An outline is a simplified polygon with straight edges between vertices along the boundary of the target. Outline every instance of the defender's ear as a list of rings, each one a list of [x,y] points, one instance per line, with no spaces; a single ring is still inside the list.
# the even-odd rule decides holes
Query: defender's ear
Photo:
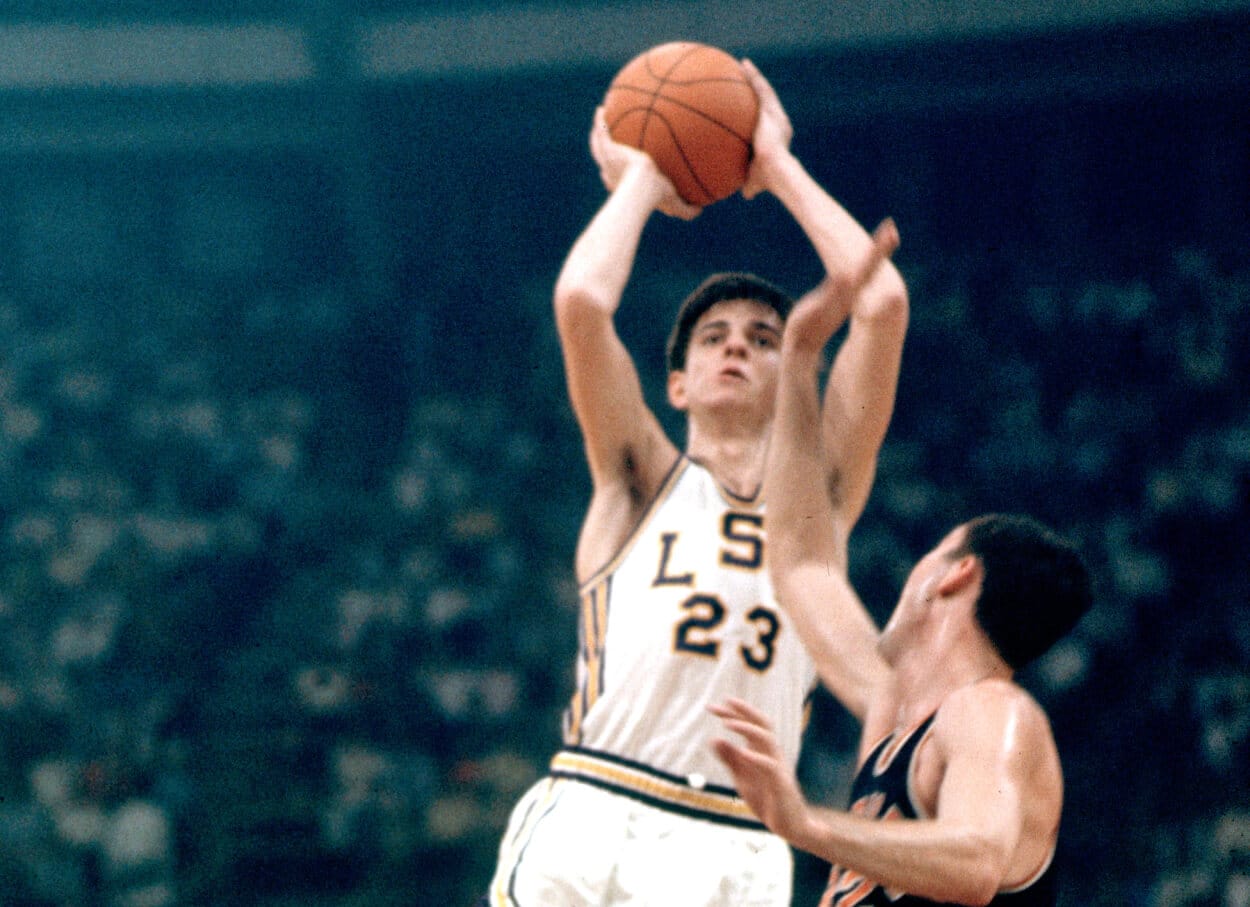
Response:
[[[972,554],[966,554],[953,561],[939,581],[937,588],[938,595],[947,596],[957,594],[965,590],[971,585],[980,583],[983,575],[983,568],[979,558]]]

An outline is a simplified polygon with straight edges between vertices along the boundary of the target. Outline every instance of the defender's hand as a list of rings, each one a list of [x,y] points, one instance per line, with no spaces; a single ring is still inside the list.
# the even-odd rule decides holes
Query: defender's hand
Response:
[[[744,742],[738,745],[722,738],[713,742],[714,751],[733,775],[737,792],[766,826],[776,834],[789,839],[806,821],[808,805],[800,790],[794,773],[785,762],[770,722],[761,712],[742,700],[731,699],[722,704],[709,706],[709,711],[721,719],[726,729],[740,736]]]

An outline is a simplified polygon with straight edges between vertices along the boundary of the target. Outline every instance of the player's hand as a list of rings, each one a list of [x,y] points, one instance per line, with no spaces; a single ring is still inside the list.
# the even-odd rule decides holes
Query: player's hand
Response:
[[[726,729],[740,736],[744,742],[737,744],[725,739],[718,739],[713,742],[715,754],[733,775],[737,792],[764,824],[773,832],[788,839],[805,823],[809,807],[799,788],[796,777],[785,761],[771,724],[765,715],[742,700],[730,699],[724,703],[709,706],[709,711],[720,718]]]
[[[702,209],[687,203],[679,196],[670,180],[666,177],[648,154],[631,146],[616,141],[611,137],[602,107],[596,109],[590,140],[591,155],[598,165],[601,179],[609,192],[614,192],[630,169],[643,173],[645,184],[653,195],[654,207],[667,215],[689,221],[698,216]]]
[[[755,65],[748,59],[742,59],[741,65],[759,100],[759,114],[752,142],[753,155],[746,181],[741,191],[745,198],[750,199],[769,188],[769,168],[779,157],[789,155],[793,131],[792,124],[776,92]]]
[[[848,263],[848,268],[840,274],[830,274],[812,291],[800,299],[787,319],[785,329],[787,338],[798,347],[821,349],[848,317],[856,299],[876,274],[881,264],[893,254],[900,242],[897,226],[891,218],[885,218],[872,234],[872,244],[860,261]]]
[[[601,180],[609,192],[615,191],[626,171],[632,167],[640,168],[658,172],[658,168],[647,154],[642,151],[614,140],[609,132],[603,108],[599,107],[595,110],[594,122],[590,137],[590,147],[592,155],[599,169]]]

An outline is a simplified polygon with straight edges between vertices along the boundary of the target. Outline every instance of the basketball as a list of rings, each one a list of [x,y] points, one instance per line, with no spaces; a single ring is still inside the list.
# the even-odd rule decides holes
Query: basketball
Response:
[[[759,110],[759,100],[737,60],[722,49],[694,42],[674,42],[655,46],[629,61],[610,82],[603,105],[608,129],[614,140],[647,152],[686,202],[701,207],[731,195],[744,185],[752,153],[752,141]]]

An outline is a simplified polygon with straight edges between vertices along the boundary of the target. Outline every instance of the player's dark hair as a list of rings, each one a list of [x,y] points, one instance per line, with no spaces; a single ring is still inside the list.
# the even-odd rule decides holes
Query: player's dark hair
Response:
[[[1078,550],[1067,540],[1032,517],[1010,514],[986,514],[968,522],[964,542],[955,557],[973,553],[982,563],[982,586],[977,605],[977,620],[1005,662],[1017,671],[1047,651],[1056,642],[1069,632],[1091,607],[1092,595],[1087,568]]]
[[[784,291],[770,282],[753,274],[742,272],[722,272],[710,276],[691,292],[680,305],[674,324],[666,345],[667,368],[670,372],[684,369],[690,336],[698,319],[715,304],[723,301],[742,299],[754,300],[774,308],[784,323],[795,301]]]

